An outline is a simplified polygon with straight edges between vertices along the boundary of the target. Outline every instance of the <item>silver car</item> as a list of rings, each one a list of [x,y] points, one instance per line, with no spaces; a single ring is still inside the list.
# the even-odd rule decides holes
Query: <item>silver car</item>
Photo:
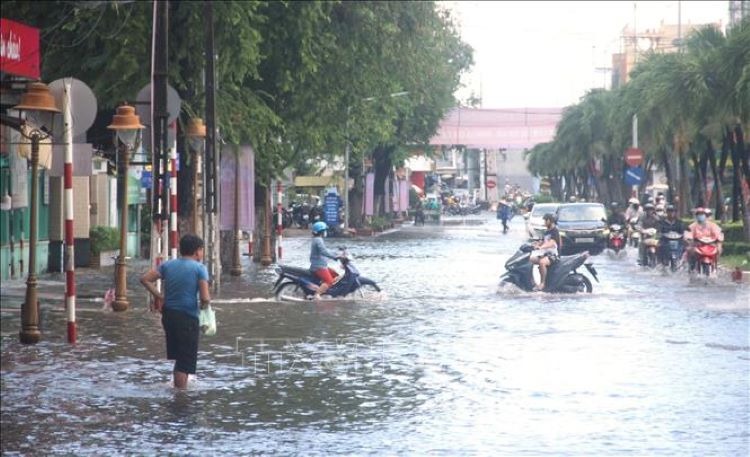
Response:
[[[528,234],[531,239],[541,239],[546,229],[543,219],[543,216],[548,213],[555,214],[559,205],[558,203],[538,203],[533,206],[532,212],[525,214],[526,224],[526,229]]]

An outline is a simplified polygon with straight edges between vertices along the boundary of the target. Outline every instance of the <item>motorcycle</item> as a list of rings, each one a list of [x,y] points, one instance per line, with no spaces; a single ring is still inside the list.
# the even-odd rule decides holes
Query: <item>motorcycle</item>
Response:
[[[638,247],[640,243],[641,238],[640,227],[640,222],[638,218],[630,218],[628,229],[629,233],[629,242],[632,247]]]
[[[569,256],[563,256],[551,264],[547,271],[545,292],[554,293],[571,293],[584,292],[591,293],[593,289],[590,279],[576,270],[583,265],[594,279],[599,282],[597,273],[589,257],[588,251]],[[500,286],[512,284],[526,291],[532,291],[535,286],[533,275],[534,266],[530,260],[530,255],[534,248],[530,243],[524,243],[512,257],[505,264],[506,272],[500,277]]]
[[[643,237],[642,242],[644,246],[646,257],[644,266],[648,266],[650,268],[655,268],[658,262],[658,257],[659,239],[655,237],[657,232],[656,228],[650,228],[642,230],[642,235]]]
[[[662,234],[664,249],[662,262],[665,267],[668,266],[672,272],[676,272],[682,265],[682,261],[684,253],[683,234],[674,231],[670,231]]]
[[[286,229],[292,226],[293,220],[292,214],[291,210],[282,207],[282,229]],[[275,227],[278,223],[278,209],[274,209],[272,223]]]
[[[296,202],[291,205],[292,218],[295,225],[299,228],[303,229],[307,229],[309,225],[310,219],[310,208],[309,204],[305,203],[298,203]]]
[[[699,274],[703,274],[706,276],[710,276],[716,272],[718,256],[718,240],[714,238],[704,237],[695,241],[695,254],[696,252],[695,264],[691,266],[691,271],[697,269]]]
[[[274,293],[278,301],[296,301],[312,299],[321,283],[320,279],[310,269],[279,265],[276,270],[279,276],[274,286]],[[344,270],[344,274],[337,276],[335,281],[327,291],[325,296],[336,297],[342,297],[358,291],[363,299],[382,291],[376,282],[361,275],[357,268],[352,264],[351,259],[343,247],[339,260]]]
[[[625,246],[625,235],[623,227],[619,224],[611,224],[609,228],[610,232],[608,242],[608,248],[612,250],[617,255]]]

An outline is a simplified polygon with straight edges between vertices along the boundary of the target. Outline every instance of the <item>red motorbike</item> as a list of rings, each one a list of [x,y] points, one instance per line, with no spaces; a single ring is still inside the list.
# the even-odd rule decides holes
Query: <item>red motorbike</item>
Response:
[[[696,263],[694,267],[698,270],[698,272],[708,276],[715,272],[717,268],[718,252],[718,239],[706,237],[695,240],[695,250],[696,256],[695,261]]]
[[[619,224],[611,224],[609,228],[610,232],[608,242],[608,248],[612,250],[617,255],[625,246],[625,237],[624,228]]]

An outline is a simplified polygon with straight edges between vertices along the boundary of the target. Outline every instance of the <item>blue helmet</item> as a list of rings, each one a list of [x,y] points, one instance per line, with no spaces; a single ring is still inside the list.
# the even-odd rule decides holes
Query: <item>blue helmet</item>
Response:
[[[325,231],[329,228],[328,227],[326,223],[322,221],[317,221],[319,222],[315,222],[312,226],[312,233],[315,234],[320,233]]]

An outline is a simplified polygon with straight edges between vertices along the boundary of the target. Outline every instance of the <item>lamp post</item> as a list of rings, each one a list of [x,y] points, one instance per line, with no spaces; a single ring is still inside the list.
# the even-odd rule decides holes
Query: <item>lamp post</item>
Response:
[[[202,165],[202,156],[205,149],[206,126],[201,118],[193,118],[188,121],[188,125],[186,131],[186,137],[191,148],[194,161],[193,164],[193,187],[195,195],[192,200],[193,208],[192,207],[193,223],[193,233],[198,234],[199,225],[201,225],[201,236],[205,237],[205,217],[198,218],[198,195],[197,191],[199,182],[198,179],[199,174],[198,171]],[[203,185],[201,185],[200,201],[205,205],[205,190]],[[200,175],[205,176],[205,171]],[[198,223],[202,220],[202,224]],[[205,210],[202,214],[205,215]]]
[[[349,136],[349,124],[352,106],[350,104],[347,108],[345,131],[346,140],[345,149],[345,157],[344,188],[344,227],[344,231],[348,233],[350,212],[349,205],[349,191],[348,187],[349,179],[349,166],[351,150],[351,144]],[[409,91],[402,91],[389,94],[388,97],[393,98],[409,95]],[[368,97],[360,99],[362,101],[373,101],[382,97]]]
[[[112,307],[114,311],[125,311],[129,305],[127,298],[127,286],[126,263],[128,220],[128,207],[127,184],[129,160],[129,153],[136,148],[139,130],[145,128],[140,123],[139,116],[135,114],[134,107],[124,104],[117,108],[117,112],[113,117],[113,121],[107,128],[116,131],[115,143],[119,140],[119,153],[120,163],[118,167],[118,172],[120,184],[119,189],[120,211],[120,250],[115,271],[115,300]]]
[[[38,201],[38,179],[39,145],[42,140],[50,138],[54,120],[54,115],[61,111],[56,107],[54,99],[46,85],[38,81],[27,85],[27,92],[22,96],[21,101],[14,109],[26,112],[27,120],[33,125],[29,131],[22,130],[22,135],[31,141],[31,166],[32,170],[31,185],[31,196],[28,273],[25,301],[22,305],[22,327],[19,334],[21,343],[26,344],[34,344],[40,341],[41,335],[38,327],[39,315],[39,307],[36,288],[37,284],[36,267],[36,247],[38,234],[37,221]]]

